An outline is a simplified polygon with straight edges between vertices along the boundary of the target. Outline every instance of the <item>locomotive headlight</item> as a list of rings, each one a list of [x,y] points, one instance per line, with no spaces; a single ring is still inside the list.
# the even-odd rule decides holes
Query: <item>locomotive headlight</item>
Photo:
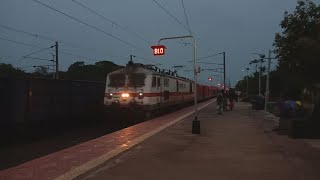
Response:
[[[142,99],[143,97],[143,93],[141,92],[137,95],[139,95],[139,99]]]
[[[108,93],[107,96],[108,99],[111,99],[113,95],[113,93]]]
[[[122,93],[121,96],[123,98],[128,98],[129,96],[129,94],[127,93]]]

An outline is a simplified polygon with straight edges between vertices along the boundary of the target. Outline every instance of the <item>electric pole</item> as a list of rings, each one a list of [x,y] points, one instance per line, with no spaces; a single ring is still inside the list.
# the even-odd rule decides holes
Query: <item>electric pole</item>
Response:
[[[269,96],[269,83],[270,73],[271,57],[271,50],[269,50],[268,60],[267,75],[266,89],[265,100],[265,111],[269,110],[267,108]]]
[[[130,61],[133,62],[133,57],[136,57],[134,55],[130,55]]]
[[[260,97],[261,95],[261,65],[260,63],[259,72],[259,84],[258,87],[259,85],[258,89],[259,87],[258,92]]]
[[[247,74],[246,81],[247,81],[246,86],[246,92],[248,96],[249,92],[248,94],[249,83],[248,80],[248,76]]]
[[[56,59],[55,63],[56,61],[56,79],[59,79],[59,70],[58,63],[59,65],[58,60],[58,42],[56,42],[55,44],[55,48],[56,56],[55,54]]]
[[[55,79],[54,66],[55,68],[54,62],[55,64],[55,55],[51,53],[50,54],[52,55],[53,59],[52,58],[53,66],[53,79]]]
[[[248,77],[249,79],[248,74],[249,68],[246,68],[247,75],[246,78],[247,82],[246,87],[247,85],[246,89],[247,95],[249,95],[249,91],[248,93],[249,87],[249,81]]]
[[[272,51],[270,49],[269,52],[268,58],[267,57],[266,59],[264,54],[253,53],[253,54],[257,54],[259,55],[261,59],[260,60],[261,66],[260,64],[259,79],[259,96],[260,94],[260,78],[261,68],[263,61],[263,60],[268,59],[267,76],[266,85],[265,101],[265,105],[264,108],[267,112],[268,109],[267,108],[269,96],[269,87],[270,73],[271,59],[273,59],[277,59],[274,57],[272,58],[271,55]]]
[[[224,93],[226,93],[226,69],[225,56],[225,52],[223,52],[223,64],[224,68],[223,66],[224,70]]]

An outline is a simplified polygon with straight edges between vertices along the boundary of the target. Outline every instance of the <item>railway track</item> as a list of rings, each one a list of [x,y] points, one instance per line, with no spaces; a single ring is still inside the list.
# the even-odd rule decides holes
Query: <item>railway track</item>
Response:
[[[1,163],[0,164],[0,170],[6,169],[23,163],[49,154],[99,137],[119,130],[148,120],[150,119],[145,119],[143,112],[134,110],[114,110],[113,112],[109,111],[105,116],[95,117],[91,119],[82,120],[77,123],[66,124],[36,125],[38,126],[31,125],[18,130],[10,135],[2,136],[0,154]],[[189,105],[184,105],[162,111],[161,113],[154,115],[154,117],[160,116],[164,114],[172,112],[187,106]]]

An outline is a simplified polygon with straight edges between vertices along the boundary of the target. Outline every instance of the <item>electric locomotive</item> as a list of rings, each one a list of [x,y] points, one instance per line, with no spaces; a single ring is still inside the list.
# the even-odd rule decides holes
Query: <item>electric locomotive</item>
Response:
[[[195,89],[194,81],[178,76],[175,72],[162,70],[154,66],[130,62],[123,68],[108,74],[106,84],[104,103],[106,107],[121,108],[137,108],[150,112],[159,109],[194,101],[194,87]],[[199,100],[204,100],[213,97],[216,93],[213,91],[217,90],[213,87],[198,85],[198,96]]]

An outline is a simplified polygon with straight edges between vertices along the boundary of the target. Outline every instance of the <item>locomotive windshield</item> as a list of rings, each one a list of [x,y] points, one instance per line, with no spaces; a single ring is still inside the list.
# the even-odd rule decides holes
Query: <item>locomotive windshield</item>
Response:
[[[109,82],[108,86],[113,87],[123,87],[125,84],[125,78],[126,80],[125,74],[113,74],[109,76]]]
[[[125,85],[128,87],[141,87],[145,85],[145,78],[146,78],[145,74],[139,73],[135,74],[130,74],[126,76],[127,75],[123,74],[113,74],[109,76],[109,82],[108,86],[113,87],[124,87]],[[126,83],[126,78],[127,76],[127,81]]]
[[[141,74],[143,73],[139,74],[132,74],[128,75],[128,87],[141,87],[145,85],[145,74]]]

